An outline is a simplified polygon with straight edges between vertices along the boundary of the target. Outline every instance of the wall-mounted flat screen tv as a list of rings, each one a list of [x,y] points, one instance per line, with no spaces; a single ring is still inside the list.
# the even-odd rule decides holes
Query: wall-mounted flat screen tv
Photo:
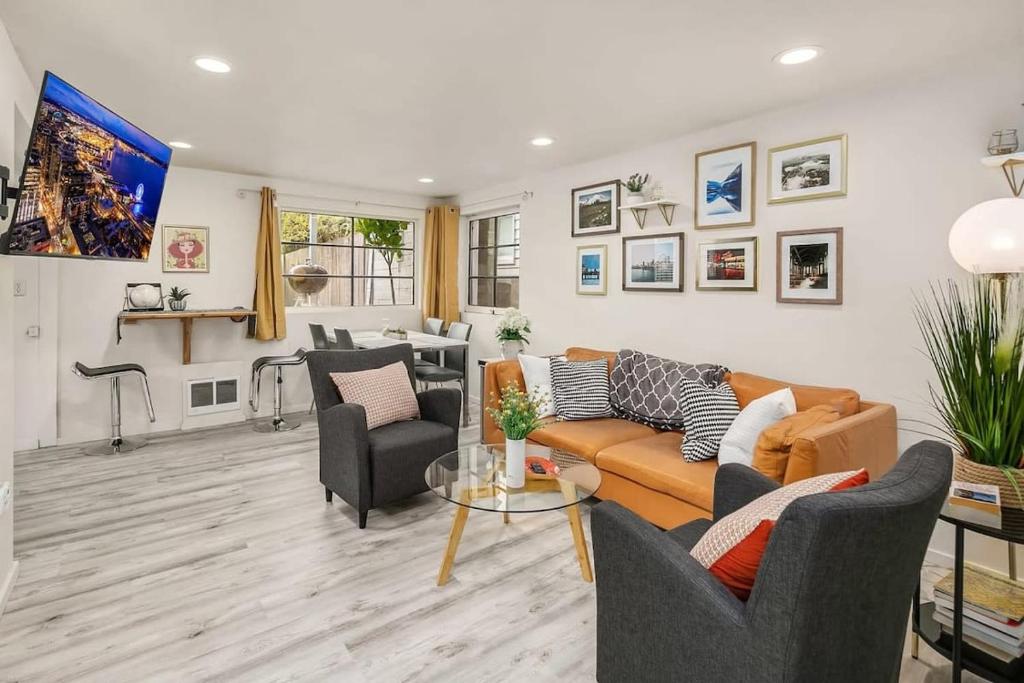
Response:
[[[27,152],[11,224],[3,245],[8,254],[130,260],[148,259],[172,149],[54,75],[46,71]]]

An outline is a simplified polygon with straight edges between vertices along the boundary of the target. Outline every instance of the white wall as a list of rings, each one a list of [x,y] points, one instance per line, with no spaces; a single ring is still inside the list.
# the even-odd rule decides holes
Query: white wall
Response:
[[[919,439],[910,418],[930,418],[925,404],[929,368],[912,315],[913,293],[927,288],[929,281],[960,274],[947,249],[947,231],[960,213],[977,202],[1009,194],[1001,173],[980,166],[990,130],[1024,126],[1022,71],[1024,49],[1009,53],[984,55],[921,79],[908,79],[900,88],[866,92],[769,113],[628,153],[521,179],[518,183],[467,193],[457,199],[464,205],[523,190],[535,193],[521,205],[521,309],[533,320],[533,352],[552,353],[574,344],[609,349],[631,347],[691,362],[715,361],[736,369],[803,383],[854,387],[867,399],[893,402],[899,411],[903,447]],[[671,228],[652,210],[644,234],[682,230],[686,233],[685,293],[621,292],[621,236],[641,234],[630,215],[622,216],[622,235],[570,238],[570,190],[574,187],[626,176],[635,171],[648,172],[682,203]],[[841,307],[781,304],[775,302],[775,234],[779,230],[844,226],[844,303]],[[694,153],[752,140],[758,143],[756,226],[749,229],[693,230]],[[849,135],[849,196],[768,207],[765,195],[766,152],[770,147],[838,133]],[[700,240],[749,235],[760,237],[759,292],[697,292],[694,287],[696,244]],[[576,296],[573,283],[576,246],[593,244],[608,245],[610,281],[607,297]],[[493,353],[493,339],[474,330],[474,353]],[[481,333],[493,318],[470,315]],[[948,550],[944,536],[936,546]]]
[[[13,447],[15,391],[13,380],[13,354],[12,331],[13,305],[12,276],[13,264],[11,258],[0,256],[0,483],[13,481]],[[0,23],[0,164],[14,168],[14,155],[15,123],[18,117],[31,117],[34,110],[36,93],[17,56],[4,27]],[[13,557],[13,505],[0,515],[0,611],[2,611],[7,590],[13,581],[16,569]],[[6,229],[7,221],[0,228]]]
[[[193,366],[181,367],[181,330],[177,321],[150,321],[122,327],[123,341],[116,345],[115,318],[121,307],[126,282],[161,282],[165,291],[172,285],[187,287],[194,295],[188,300],[191,308],[249,307],[253,300],[255,247],[259,218],[259,193],[239,197],[238,189],[256,189],[265,184],[277,189],[279,206],[384,216],[417,221],[417,260],[421,261],[425,198],[283,180],[261,178],[171,166],[159,216],[159,224],[210,226],[210,274],[161,273],[158,236],[148,263],[131,263],[58,260],[59,343],[51,362],[57,366],[58,442],[69,443],[106,438],[109,434],[109,383],[84,381],[69,372],[75,360],[92,366],[135,361],[147,367],[157,416],[156,424],[148,423],[135,382],[126,382],[123,389],[123,430],[128,435],[179,428],[183,422],[182,379],[188,373],[195,374],[197,364],[208,363],[219,371],[218,361],[240,361],[244,370],[241,396],[247,396],[247,374],[252,360],[263,355],[290,353],[300,346],[313,348],[307,325],[308,321],[353,329],[380,328],[384,318],[417,330],[421,321],[418,306],[335,309],[288,309],[288,338],[279,342],[259,342],[245,338],[245,325],[222,320],[201,320],[194,323],[192,349]],[[288,411],[307,408],[312,397],[305,367],[285,369],[285,404]],[[265,380],[261,415],[271,413],[271,383]],[[32,264],[49,266],[50,260],[32,259]],[[417,264],[417,298],[421,267]],[[177,162],[187,153],[178,152]]]

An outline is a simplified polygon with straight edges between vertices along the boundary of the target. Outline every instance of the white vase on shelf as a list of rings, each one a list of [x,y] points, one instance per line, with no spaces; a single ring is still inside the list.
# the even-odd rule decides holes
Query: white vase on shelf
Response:
[[[505,340],[501,342],[501,354],[503,359],[508,360],[512,360],[517,358],[517,356],[523,352],[524,348],[523,342],[520,340]]]
[[[508,488],[522,488],[525,484],[525,473],[526,439],[521,439],[515,440],[506,438],[505,445],[506,479],[506,484]]]
[[[626,198],[626,205],[633,205],[641,203],[647,200],[642,192],[628,192]]]

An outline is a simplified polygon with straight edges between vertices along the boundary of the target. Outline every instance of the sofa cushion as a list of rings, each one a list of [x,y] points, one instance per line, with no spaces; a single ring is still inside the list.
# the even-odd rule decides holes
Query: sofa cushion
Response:
[[[554,395],[554,409],[559,418],[570,420],[585,420],[612,416],[612,410],[609,400],[609,380],[606,359],[598,359],[587,361],[569,361],[556,356],[550,360],[551,383]]]
[[[368,432],[371,465],[370,469],[372,482],[372,502],[374,506],[401,499],[427,490],[424,473],[429,465],[437,458],[458,448],[458,431],[450,426],[425,420],[391,423]]]
[[[613,351],[604,351],[580,347],[571,347],[566,349],[565,356],[566,360],[574,362],[603,359],[607,360],[609,375],[617,357],[617,352]]]
[[[751,467],[756,445],[761,434],[765,429],[796,412],[795,401],[792,391],[787,387],[752,401],[741,411],[722,438],[718,452],[719,464],[736,463]]]
[[[683,401],[685,435],[681,448],[683,456],[689,463],[715,458],[719,451],[720,442],[727,433],[740,412],[731,386],[724,382],[715,387],[709,387],[700,382],[683,380],[680,387]]]
[[[718,468],[717,461],[713,459],[697,462],[687,462],[680,455],[683,434],[678,432],[663,432],[655,435],[611,446],[600,451],[595,461],[599,469],[614,473],[651,489],[664,493],[708,511],[712,511],[714,480]]]
[[[529,440],[553,448],[565,450],[593,462],[596,454],[603,449],[616,444],[646,437],[656,433],[653,428],[617,418],[601,418],[592,420],[551,422],[529,434]]]
[[[831,405],[837,409],[842,418],[858,413],[860,409],[860,395],[852,389],[799,385],[741,372],[733,372],[725,377],[732,387],[741,409],[755,399],[787,387],[792,388],[798,412],[823,404]]]
[[[819,425],[832,423],[840,419],[838,411],[832,405],[820,405],[791,415],[775,423],[762,431],[757,441],[751,465],[756,470],[779,483],[783,483],[791,450],[795,442],[802,434]]]

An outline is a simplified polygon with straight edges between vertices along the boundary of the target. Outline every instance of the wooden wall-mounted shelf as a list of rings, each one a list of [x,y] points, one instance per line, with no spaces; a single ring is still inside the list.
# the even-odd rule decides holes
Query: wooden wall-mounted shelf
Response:
[[[121,311],[118,316],[118,325],[125,324],[135,324],[140,321],[151,320],[179,320],[182,328],[182,364],[191,364],[191,350],[192,328],[194,319],[231,319],[236,322],[244,322],[250,317],[256,314],[255,310],[245,309],[210,309],[208,310],[162,311]],[[120,341],[120,329],[117,337]]]

